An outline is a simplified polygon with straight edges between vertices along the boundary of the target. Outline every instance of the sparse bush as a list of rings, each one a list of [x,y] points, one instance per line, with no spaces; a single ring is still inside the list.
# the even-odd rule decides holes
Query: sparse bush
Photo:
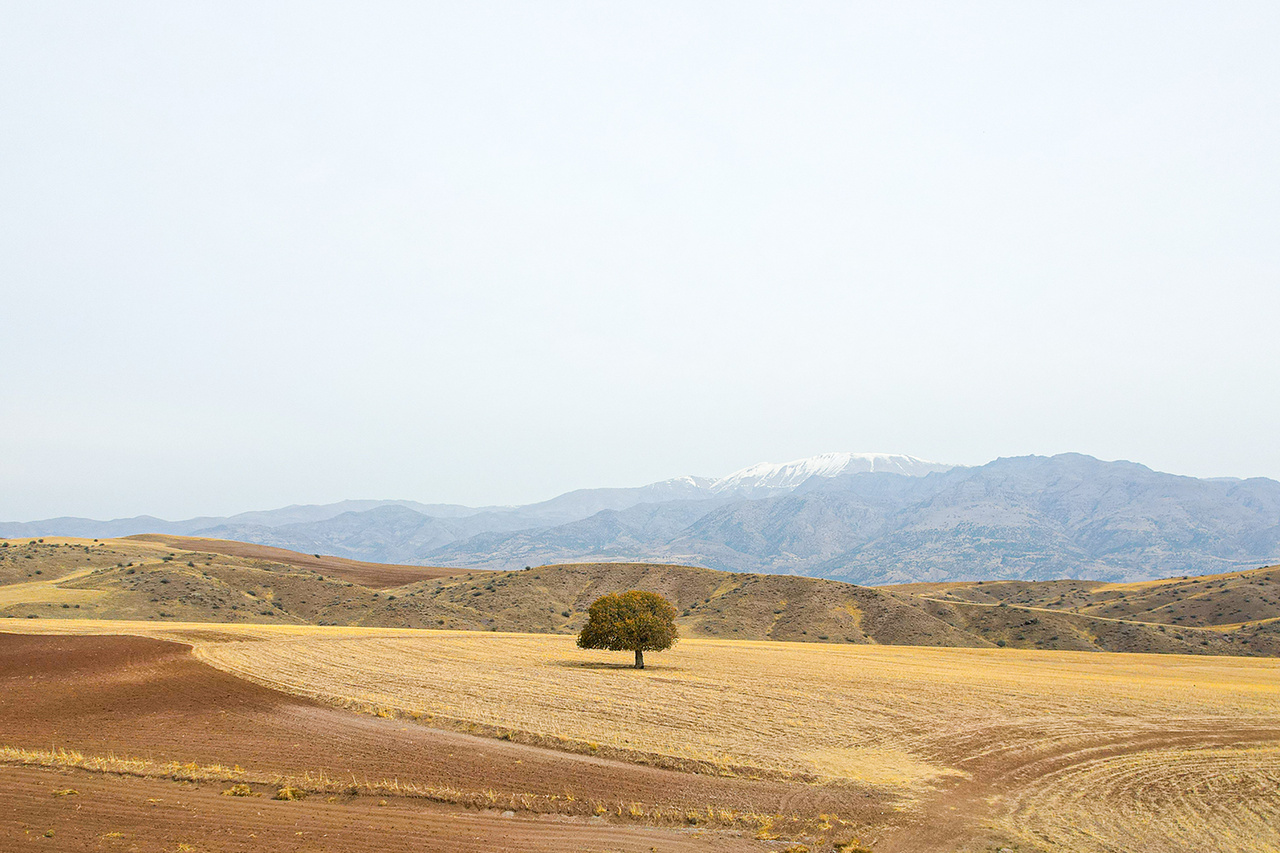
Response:
[[[274,800],[287,801],[297,801],[305,799],[306,795],[305,791],[299,788],[286,785],[278,789],[273,798]]]
[[[241,797],[253,796],[253,791],[249,785],[242,783],[238,783],[228,789],[223,791],[222,795],[226,796]]]
[[[841,843],[837,843],[833,845],[833,850],[837,853],[873,853],[870,849],[862,846],[856,839]]]

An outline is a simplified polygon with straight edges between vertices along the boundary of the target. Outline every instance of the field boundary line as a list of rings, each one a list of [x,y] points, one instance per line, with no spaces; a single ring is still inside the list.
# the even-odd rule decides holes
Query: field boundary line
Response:
[[[201,765],[195,762],[163,761],[115,755],[96,756],[62,748],[29,749],[0,744],[0,765],[59,769],[74,769],[96,774],[183,782],[262,786],[264,790],[250,793],[252,797],[270,795],[270,789],[288,788],[314,795],[398,797],[424,800],[467,808],[511,810],[540,815],[604,818],[613,821],[661,827],[682,826],[755,831],[760,838],[776,839],[809,835],[818,830],[846,829],[850,825],[827,814],[808,818],[778,814],[761,814],[707,806],[700,809],[665,807],[634,801],[609,802],[576,798],[569,795],[498,792],[494,790],[471,791],[396,780],[335,779],[321,772],[297,774],[262,773],[218,764]]]

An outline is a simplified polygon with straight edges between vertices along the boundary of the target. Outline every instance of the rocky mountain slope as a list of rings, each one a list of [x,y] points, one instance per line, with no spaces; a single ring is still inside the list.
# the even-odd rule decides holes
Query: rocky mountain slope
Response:
[[[1069,455],[1003,459],[975,468],[958,468],[918,477],[863,472],[807,480],[790,492],[769,497],[698,506],[663,504],[606,512],[560,527],[464,539],[431,552],[435,563],[502,568],[573,559],[658,559],[692,563],[726,570],[797,573],[873,585],[931,580],[1089,578],[1111,580],[1136,580],[1231,570],[1280,560],[1280,483],[1268,479],[1204,480],[1159,473],[1140,465]]]

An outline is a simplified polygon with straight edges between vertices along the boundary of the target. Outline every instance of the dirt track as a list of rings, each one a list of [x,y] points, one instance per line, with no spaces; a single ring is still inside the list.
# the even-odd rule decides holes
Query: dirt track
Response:
[[[186,645],[133,637],[0,635],[0,727],[5,745],[28,748],[66,748],[92,755],[106,754],[229,766],[285,775],[322,772],[335,779],[394,780],[467,790],[570,796],[579,804],[592,800],[700,810],[711,808],[768,814],[835,812],[864,824],[884,823],[891,810],[878,800],[843,789],[709,777],[643,767],[435,730],[401,721],[356,715],[257,686],[195,661]],[[602,835],[625,830],[607,849],[624,849],[636,826],[593,826],[580,819],[543,817],[562,839],[546,841],[554,849],[600,848]],[[192,795],[195,811],[215,824],[240,805],[215,798],[224,785],[206,786]],[[687,832],[646,830],[641,835],[649,848],[679,850],[689,843]],[[768,849],[752,839],[722,835],[701,837],[697,849]],[[10,768],[1,771],[23,791],[53,772]],[[146,803],[141,788],[168,784],[137,779],[106,790]],[[106,793],[101,821],[119,813],[127,823],[128,803]],[[451,810],[417,801],[388,814],[445,813]],[[512,832],[510,818],[492,830],[477,830],[492,850],[499,834]],[[52,814],[66,804],[50,804],[48,809],[22,809],[6,819],[6,826],[22,815]],[[468,816],[466,826],[481,826],[475,811],[451,811]],[[366,814],[369,797],[358,797],[353,807]],[[406,849],[387,840],[376,849]],[[272,804],[309,808],[314,798],[302,804]],[[521,831],[519,849],[529,848]],[[439,849],[461,849],[452,842]]]

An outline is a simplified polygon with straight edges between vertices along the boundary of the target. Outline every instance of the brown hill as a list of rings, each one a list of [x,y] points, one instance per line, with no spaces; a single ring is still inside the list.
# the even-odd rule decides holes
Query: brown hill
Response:
[[[1141,584],[1103,584],[1075,581],[926,584],[873,588],[799,576],[731,573],[687,566],[623,563],[592,563],[545,566],[510,572],[476,572],[371,564],[218,540],[146,536],[115,540],[11,540],[0,544],[0,617],[61,617],[291,623],[570,633],[581,627],[587,606],[603,593],[636,587],[661,593],[677,604],[679,628],[685,636],[818,642],[1280,656],[1280,568]]]
[[[468,574],[465,569],[371,563],[318,554],[310,555],[275,547],[229,540],[159,534],[139,534],[125,538],[129,540],[158,543],[174,549],[269,561],[308,569],[375,589],[389,588],[420,580]]]
[[[897,592],[944,601],[1015,605],[1108,618],[1185,627],[1233,627],[1280,619],[1280,566],[1269,566],[1240,572],[1132,583],[1106,583],[1070,580],[1039,582],[999,581],[953,583],[922,583],[885,588]]]

